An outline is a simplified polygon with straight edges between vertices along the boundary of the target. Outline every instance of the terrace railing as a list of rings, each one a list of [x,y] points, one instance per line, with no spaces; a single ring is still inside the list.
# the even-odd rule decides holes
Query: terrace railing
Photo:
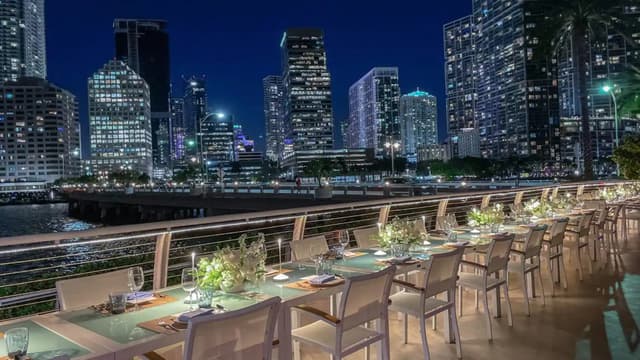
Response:
[[[329,242],[337,241],[337,231],[373,226],[395,217],[435,219],[438,212],[454,213],[460,222],[465,222],[466,213],[472,208],[494,203],[511,204],[516,198],[523,201],[556,193],[560,195],[568,193],[575,195],[602,187],[616,185],[620,182],[602,183],[579,183],[551,186],[389,199],[251,213],[103,228],[84,231],[0,238],[0,320],[55,310],[55,282],[59,280],[90,275],[135,266],[142,266],[146,276],[146,287],[155,289],[179,283],[181,269],[190,265],[192,251],[199,256],[206,256],[221,247],[234,245],[241,234],[247,233],[249,242],[262,232],[267,240],[268,263],[278,262],[277,238],[283,240],[283,262],[290,257],[289,243],[307,236],[325,234]]]

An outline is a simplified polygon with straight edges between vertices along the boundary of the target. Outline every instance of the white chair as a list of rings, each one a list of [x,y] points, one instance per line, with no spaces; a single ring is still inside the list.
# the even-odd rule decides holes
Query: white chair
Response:
[[[75,309],[85,308],[92,305],[96,305],[108,302],[109,294],[115,292],[129,292],[128,281],[128,269],[119,270],[95,275],[57,281],[56,284],[57,301],[59,310],[63,311]]]
[[[590,252],[589,249],[589,240],[591,224],[595,212],[590,212],[581,215],[578,221],[577,227],[568,228],[565,232],[564,246],[575,253],[577,258],[577,267],[579,274],[579,280],[583,280],[581,255],[581,251],[584,247],[588,256],[588,266],[591,275],[593,271]]]
[[[484,306],[487,319],[487,328],[490,340],[493,340],[490,310],[489,312],[488,292],[495,289],[496,291],[496,300],[500,302],[500,287],[504,288],[508,314],[508,324],[512,327],[512,316],[511,305],[508,292],[507,279],[509,256],[511,248],[515,235],[512,234],[504,236],[496,237],[489,246],[485,255],[486,263],[482,264],[465,260],[461,260],[461,265],[469,265],[479,270],[480,274],[460,272],[458,282],[459,290],[459,300],[460,314],[462,310],[463,287],[484,292]],[[495,277],[491,276],[495,273]]]
[[[424,265],[424,279],[423,286],[419,287],[411,283],[394,279],[393,283],[400,286],[405,290],[394,294],[390,298],[391,302],[389,310],[404,313],[404,343],[407,344],[408,326],[408,315],[416,317],[420,323],[420,328],[422,339],[423,353],[426,360],[430,358],[426,334],[425,320],[444,311],[448,311],[451,325],[455,336],[457,355],[461,359],[461,345],[455,307],[455,300],[456,284],[459,266],[464,252],[463,247],[452,251],[433,255]],[[441,293],[447,293],[447,299],[443,300],[436,298]]]
[[[183,360],[270,360],[272,356],[274,331],[282,298],[274,297],[242,309],[219,314],[202,315],[192,319],[189,323],[185,339]],[[165,358],[161,355],[151,351],[143,356],[151,360],[160,360]]]
[[[300,240],[295,240],[290,242],[292,260],[297,261],[310,258],[312,254],[312,249],[321,249],[325,253],[329,251],[326,239],[324,235],[320,235],[307,238]]]
[[[543,306],[545,303],[544,286],[542,280],[540,266],[542,243],[544,235],[548,227],[547,225],[539,225],[530,229],[525,240],[522,250],[512,249],[510,254],[518,257],[520,261],[510,261],[508,265],[509,272],[517,273],[521,275],[527,315],[530,316],[529,293],[526,278],[530,273],[532,287],[534,283],[535,273],[537,271],[542,293]]]
[[[391,266],[377,272],[353,277],[346,279],[338,311],[336,317],[318,309],[307,305],[296,306],[291,309],[311,316],[318,321],[292,330],[292,338],[294,342],[300,342],[317,347],[331,354],[335,360],[339,360],[363,348],[368,348],[372,343],[380,342],[382,359],[390,360],[388,312],[389,296],[393,277],[395,273],[395,266]],[[378,324],[373,329],[367,325],[374,321]]]
[[[604,248],[614,254],[619,253],[619,249],[618,242],[619,238],[618,233],[618,224],[621,212],[625,211],[624,205],[616,205],[611,208],[607,215],[603,229],[603,239],[605,244]],[[607,260],[608,262],[608,255]]]
[[[353,230],[353,234],[357,244],[357,248],[370,248],[379,246],[378,242],[375,238],[379,231],[378,227],[366,227],[368,228],[357,229]]]
[[[558,268],[557,270],[559,275],[562,279],[564,288],[567,289],[567,277],[564,264],[563,251],[563,243],[567,226],[569,222],[569,218],[561,218],[554,221],[548,235],[543,240],[543,244],[546,245],[546,250],[543,250],[543,256],[546,260],[550,275],[552,279],[552,296],[555,296],[555,286],[553,286],[555,279],[553,279],[553,261],[558,261]]]

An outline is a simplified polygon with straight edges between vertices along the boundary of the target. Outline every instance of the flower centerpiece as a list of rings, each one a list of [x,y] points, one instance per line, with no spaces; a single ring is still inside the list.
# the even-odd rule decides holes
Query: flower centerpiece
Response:
[[[467,217],[468,225],[475,227],[491,227],[493,231],[496,226],[498,226],[504,222],[504,213],[502,204],[495,204],[494,206],[483,209],[473,208],[467,213]]]
[[[546,201],[542,201],[537,199],[533,199],[526,202],[524,206],[524,210],[526,214],[532,217],[544,218],[545,217],[550,216],[553,210],[551,205]]]
[[[244,290],[245,281],[255,282],[265,274],[265,268],[266,252],[264,246],[264,235],[260,233],[257,240],[248,245],[246,242],[247,234],[239,236],[237,248],[226,247],[213,253],[210,258],[204,258],[200,259],[197,270],[198,280],[198,284],[201,294],[217,290],[221,290],[225,292],[239,292]]]
[[[415,221],[409,220],[403,220],[396,217],[391,222],[387,223],[384,227],[380,227],[380,231],[375,236],[381,247],[391,250],[393,256],[403,256],[409,249],[413,245],[422,244],[423,236],[415,225]]]
[[[607,187],[601,189],[596,192],[596,198],[604,200],[608,202],[613,201],[614,201],[619,198],[620,195],[616,189]]]

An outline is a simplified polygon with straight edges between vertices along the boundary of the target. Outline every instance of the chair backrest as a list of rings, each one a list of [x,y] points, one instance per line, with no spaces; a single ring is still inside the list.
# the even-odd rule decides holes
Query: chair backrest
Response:
[[[455,289],[458,275],[459,265],[464,253],[464,248],[458,248],[454,250],[444,253],[432,254],[429,260],[425,263],[424,268],[425,274],[424,279],[425,297],[428,298],[436,295],[451,289]]]
[[[599,209],[598,214],[597,224],[604,224],[605,221],[609,213],[609,209],[605,207],[600,208],[596,208]]]
[[[503,236],[495,237],[488,249],[486,257],[488,259],[486,264],[487,268],[487,275],[506,269],[509,259],[509,255],[515,235],[513,234]]]
[[[554,187],[552,193],[551,197],[553,198],[551,199],[554,199],[558,197],[559,189],[559,187]]]
[[[543,201],[547,201],[549,196],[550,188],[546,188],[542,190],[541,195],[541,200]]]
[[[585,213],[581,216],[579,222],[578,226],[579,230],[579,236],[582,237],[587,237],[589,234],[591,223],[594,216],[594,212],[593,211]]]
[[[357,244],[358,248],[369,248],[378,246],[378,242],[375,238],[379,231],[378,227],[370,227],[366,228],[358,229],[353,230],[353,234]]]
[[[189,322],[184,348],[184,360],[251,360],[255,359],[266,360],[271,359],[274,330],[281,302],[280,297],[274,297],[242,309],[221,314],[202,315],[194,318]]]
[[[610,219],[613,223],[617,223],[619,217],[624,205],[615,205],[610,209],[611,211],[611,215]]]
[[[585,200],[583,206],[584,209],[601,209],[605,208],[606,202],[603,200]]]
[[[373,320],[387,317],[388,303],[393,276],[395,275],[395,266],[390,266],[382,270],[374,273],[351,277],[346,280],[343,292],[338,316],[341,320],[342,327],[345,331]]]
[[[519,191],[521,192],[517,192],[514,199],[514,205],[518,205],[521,204],[523,199],[524,193],[523,191]]]
[[[439,201],[438,206],[437,214],[435,215],[438,217],[447,215],[446,214],[446,212],[448,204],[448,199],[443,199]]]
[[[321,248],[324,253],[329,251],[328,245],[326,239],[324,235],[320,235],[307,238],[300,240],[295,240],[290,242],[292,261],[298,261],[304,259],[309,259],[312,254],[312,249],[317,248]]]
[[[524,244],[525,260],[533,257],[539,257],[541,251],[542,245],[542,241],[545,233],[548,227],[545,223],[541,225],[538,225],[530,229]]]
[[[480,207],[481,210],[488,208],[490,204],[491,199],[491,195],[486,195],[482,197],[482,199]]]
[[[128,274],[129,268],[120,270],[89,276],[57,281],[56,284],[57,300],[59,309],[63,311],[67,310],[85,308],[92,305],[96,305],[108,302],[110,293],[121,292],[129,292],[128,281]]]
[[[569,218],[560,218],[555,220],[551,227],[550,232],[550,245],[553,247],[562,247],[566,229],[569,222]]]

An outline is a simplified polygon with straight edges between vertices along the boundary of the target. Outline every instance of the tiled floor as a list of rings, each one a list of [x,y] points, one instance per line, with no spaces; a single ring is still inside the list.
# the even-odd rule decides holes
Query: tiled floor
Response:
[[[502,318],[493,319],[494,342],[487,341],[484,313],[476,311],[471,293],[466,294],[464,314],[459,320],[461,332],[463,358],[483,360],[513,359],[517,360],[572,359],[614,360],[640,359],[640,336],[639,332],[640,312],[640,237],[636,229],[631,229],[628,242],[620,241],[621,255],[607,264],[602,260],[594,264],[594,274],[589,276],[584,260],[585,277],[581,283],[578,278],[575,264],[565,260],[570,285],[566,291],[557,285],[555,298],[550,296],[551,281],[544,271],[543,276],[546,292],[546,307],[539,296],[532,302],[532,315],[527,318],[520,281],[512,279],[510,287],[513,309],[513,328],[507,325],[506,313]],[[391,325],[391,360],[414,360],[423,358],[417,320],[411,319],[409,325],[409,344],[405,345],[402,340],[402,322],[392,315]],[[456,359],[455,345],[445,343],[441,332],[429,330],[428,337],[432,359]],[[329,359],[328,355],[319,352],[312,348],[302,346],[302,360]],[[363,351],[348,357],[347,359],[364,359]]]

